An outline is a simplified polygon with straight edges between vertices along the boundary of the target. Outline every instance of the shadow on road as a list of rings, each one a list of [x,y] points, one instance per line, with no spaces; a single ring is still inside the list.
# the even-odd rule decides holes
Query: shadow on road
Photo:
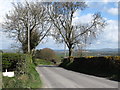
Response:
[[[65,69],[75,72],[84,74],[88,75],[92,75],[93,76],[105,78],[111,80],[115,81],[120,82],[117,78],[117,80],[112,78],[112,80],[110,77],[104,76],[102,73],[102,75],[94,73],[85,72],[81,71],[76,71],[71,69],[65,68],[63,69]],[[56,68],[60,68],[59,65],[38,65],[38,67],[45,67]],[[64,67],[60,67],[62,68]]]

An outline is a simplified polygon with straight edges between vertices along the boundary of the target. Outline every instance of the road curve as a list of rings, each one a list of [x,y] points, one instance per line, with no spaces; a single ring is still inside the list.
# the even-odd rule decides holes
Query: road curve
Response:
[[[118,88],[118,82],[114,81],[106,80],[108,79],[93,76],[84,74],[71,71],[55,66],[40,66],[36,68],[37,71],[42,79],[43,83],[43,88]]]

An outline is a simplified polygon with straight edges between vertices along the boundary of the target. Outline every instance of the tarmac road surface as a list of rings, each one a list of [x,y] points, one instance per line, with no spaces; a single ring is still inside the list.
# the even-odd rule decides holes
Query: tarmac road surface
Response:
[[[42,79],[43,83],[43,88],[118,88],[118,82],[114,81],[108,80],[107,79],[93,76],[80,73],[79,73],[72,71],[64,69],[60,67],[54,66],[40,66],[35,69],[37,70],[39,74],[41,79]]]

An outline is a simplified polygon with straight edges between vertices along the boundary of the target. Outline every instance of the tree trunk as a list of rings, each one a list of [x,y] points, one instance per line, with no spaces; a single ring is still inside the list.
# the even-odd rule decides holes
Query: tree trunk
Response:
[[[22,47],[23,53],[27,53],[27,44],[26,43],[22,43]]]
[[[70,46],[69,51],[69,58],[72,54],[72,48]]]

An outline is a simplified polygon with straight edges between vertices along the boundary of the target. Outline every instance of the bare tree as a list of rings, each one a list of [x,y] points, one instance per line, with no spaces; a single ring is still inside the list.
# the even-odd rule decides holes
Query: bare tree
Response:
[[[7,14],[6,15],[5,21],[2,26],[3,26],[5,32],[8,32],[13,39],[13,37],[17,39],[22,45],[22,49],[24,53],[27,53],[27,47],[28,49],[27,43],[28,45],[28,28],[30,32],[30,50],[35,49],[36,46],[43,40],[45,36],[47,36],[51,27],[51,23],[50,25],[46,12],[46,9],[42,3],[40,2],[26,2],[24,3],[13,3],[13,7],[14,9]]]
[[[48,5],[48,14],[51,20],[51,21],[54,25],[53,31],[52,31],[53,33],[52,34],[55,39],[60,43],[61,43],[65,42],[69,50],[69,56],[73,55],[72,54],[72,50],[79,44],[79,45],[86,44],[86,43],[91,41],[94,36],[95,38],[99,31],[100,31],[104,28],[106,24],[105,20],[101,17],[100,13],[98,13],[94,14],[90,23],[84,24],[74,25],[73,22],[74,14],[77,10],[81,10],[81,11],[85,9],[88,6],[84,3],[86,2],[55,2],[53,3]]]

